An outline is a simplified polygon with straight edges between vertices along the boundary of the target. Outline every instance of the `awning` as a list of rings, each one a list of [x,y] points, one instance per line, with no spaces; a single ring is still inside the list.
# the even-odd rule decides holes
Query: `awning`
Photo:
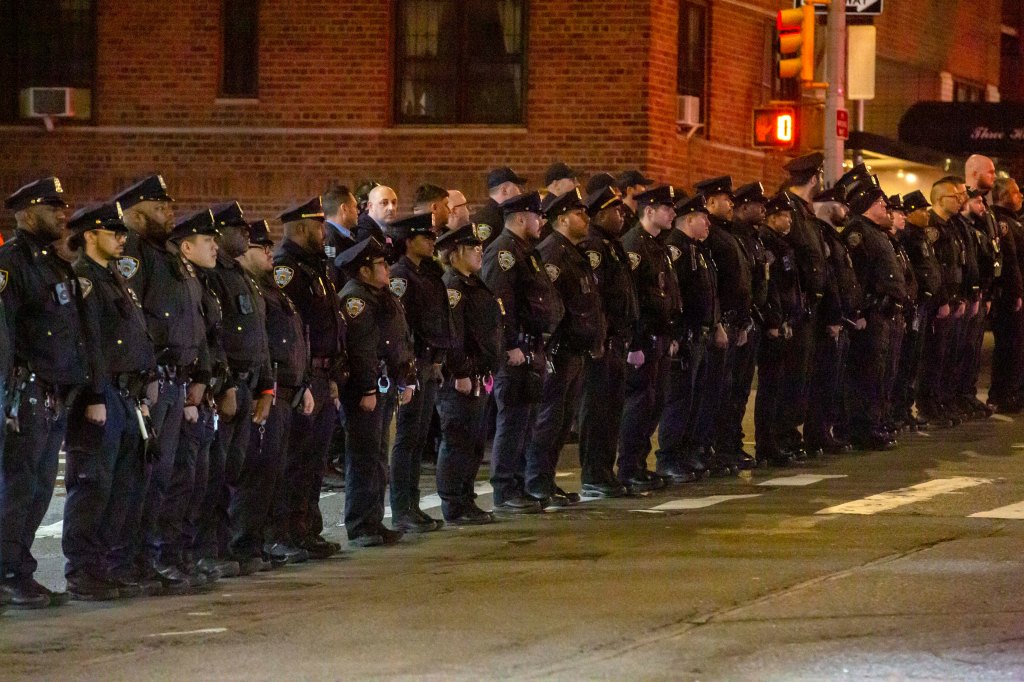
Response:
[[[911,106],[902,117],[898,128],[899,140],[904,144],[934,149],[954,154],[967,154],[977,153],[1001,157],[1024,155],[1024,103],[920,102]]]

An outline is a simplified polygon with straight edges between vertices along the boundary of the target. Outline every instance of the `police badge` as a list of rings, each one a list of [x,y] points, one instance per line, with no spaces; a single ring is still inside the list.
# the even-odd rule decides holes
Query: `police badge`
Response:
[[[863,237],[860,232],[854,232],[849,235],[847,242],[850,248],[854,248],[860,245],[862,241]]]
[[[602,258],[600,253],[596,251],[590,250],[586,252],[591,267],[594,271],[600,266]]]
[[[636,270],[639,266],[641,261],[641,257],[638,253],[634,252],[626,252],[629,259],[631,270]]]
[[[81,291],[82,299],[87,298],[93,289],[93,283],[87,278],[83,277],[79,277],[78,280]]]
[[[119,272],[126,280],[132,278],[138,272],[139,266],[139,260],[130,256],[121,257],[117,262],[117,268]]]
[[[448,288],[447,291],[448,301],[451,308],[455,308],[461,300],[462,295],[461,292],[455,289]]]
[[[925,232],[927,240],[930,244],[934,244],[939,240],[940,234],[937,228],[933,226],[929,226],[925,228]]]
[[[392,278],[390,281],[390,290],[396,297],[401,298],[403,297],[407,290],[407,280],[403,278]]]
[[[482,241],[486,241],[490,237],[492,233],[492,229],[490,225],[486,224],[476,224],[476,236]]]
[[[359,316],[365,308],[365,302],[359,298],[354,297],[348,299],[345,304],[345,311],[348,316],[353,319]]]
[[[6,287],[9,279],[9,275],[8,271],[4,270],[0,270],[0,294]]]
[[[545,264],[545,269],[549,278],[554,283],[558,278],[560,274],[560,269],[556,265],[552,264]]]
[[[669,245],[668,248],[671,260],[671,261],[675,262],[680,258],[681,254],[681,250],[677,247],[673,245]]]
[[[497,257],[498,263],[500,267],[503,271],[507,271],[515,265],[516,261],[514,256],[510,251],[504,250],[500,250]]]
[[[274,280],[279,288],[284,288],[291,282],[294,276],[294,271],[291,267],[285,266],[279,266],[274,268]]]

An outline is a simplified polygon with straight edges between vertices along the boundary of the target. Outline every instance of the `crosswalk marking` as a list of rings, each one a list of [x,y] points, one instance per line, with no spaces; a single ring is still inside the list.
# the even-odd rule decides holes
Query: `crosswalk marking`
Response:
[[[936,479],[912,486],[885,492],[824,509],[817,512],[817,514],[841,514],[870,515],[927,500],[939,495],[992,482],[988,479],[969,477],[953,477],[942,479]]]
[[[968,516],[972,518],[1019,519],[1024,519],[1024,501],[1012,504],[986,511],[978,512]]]
[[[54,523],[42,526],[37,529],[35,536],[37,538],[54,538],[58,539],[62,538],[63,518]]]
[[[1009,423],[1010,422],[1015,422],[1014,418],[1006,415],[998,414],[994,414],[989,417],[991,420]]]
[[[807,474],[799,474],[790,476],[774,478],[758,483],[757,486],[774,487],[795,487],[811,485],[826,480],[833,479],[846,478],[846,475],[829,475]]]
[[[654,511],[665,511],[698,509],[707,507],[731,500],[744,499],[760,497],[760,494],[745,494],[743,495],[715,495],[698,498],[685,498],[673,500],[656,506],[650,509]]]

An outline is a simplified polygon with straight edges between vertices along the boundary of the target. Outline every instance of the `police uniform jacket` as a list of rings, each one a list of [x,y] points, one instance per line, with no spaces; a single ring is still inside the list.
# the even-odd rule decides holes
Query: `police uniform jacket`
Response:
[[[804,313],[801,277],[796,251],[788,240],[764,225],[760,231],[761,238],[769,254],[768,298],[764,315],[764,324],[766,329],[779,329],[784,322],[792,325],[803,317]]]
[[[141,301],[154,346],[158,365],[179,368],[191,368],[191,379],[199,383],[208,383],[211,376],[212,362],[207,340],[203,306],[205,288],[198,278],[195,268],[178,255],[168,251],[165,243],[155,243],[132,231],[128,238],[123,255],[118,262],[118,270]]]
[[[623,236],[622,243],[627,254],[637,291],[640,314],[630,349],[648,351],[657,347],[658,337],[670,337],[676,334],[675,328],[682,305],[678,284],[666,246],[661,240],[651,235],[639,224]]]
[[[206,283],[216,297],[223,317],[219,331],[219,339],[231,376],[225,388],[233,388],[235,378],[240,374],[255,373],[257,377],[255,388],[260,391],[272,388],[273,382],[270,370],[265,320],[257,308],[258,293],[253,289],[252,280],[237,261],[222,250],[218,252],[216,268],[204,270]]]
[[[923,304],[927,302],[939,306],[947,303],[942,278],[942,269],[932,244],[929,240],[927,228],[919,227],[908,222],[905,228],[900,234],[899,238],[912,265],[918,287],[918,302]]]
[[[743,247],[751,273],[751,314],[756,320],[759,316],[759,310],[766,304],[768,287],[767,276],[768,270],[767,253],[756,226],[735,221],[729,221],[726,227],[732,235]]]
[[[817,219],[817,223],[828,252],[827,266],[829,282],[822,304],[822,313],[825,323],[829,325],[840,325],[844,318],[852,321],[861,317],[864,303],[862,290],[847,246],[838,230],[828,222]]]
[[[446,351],[453,346],[453,330],[446,286],[443,280],[444,270],[433,258],[424,258],[417,267],[407,256],[403,256],[391,267],[390,290],[402,303],[406,313],[406,319],[412,333],[415,355],[418,363],[424,364],[443,363]]]
[[[966,228],[960,224],[956,216],[949,220],[943,220],[935,212],[929,210],[929,223],[925,230],[926,237],[932,246],[941,270],[943,287],[942,300],[954,304],[978,290],[976,265],[973,271],[973,276],[968,281],[966,264],[968,263],[964,237]],[[974,237],[970,237],[971,245],[975,246]]]
[[[1021,258],[1024,258],[1024,228],[1013,216],[1011,212],[1001,207],[993,207],[993,213],[999,234],[1000,251],[1002,256],[1002,273],[993,291],[1011,305],[1024,293],[1024,286],[1022,279]]]
[[[97,375],[96,369],[101,363],[96,354],[98,347],[92,339],[88,339],[80,288],[71,267],[59,257],[53,247],[27,232],[18,230],[14,239],[0,246],[0,293],[5,311],[9,339],[13,339],[13,362],[15,366],[34,372],[40,380],[52,386],[66,387],[87,386],[94,393],[102,392],[103,378]]]
[[[329,221],[324,221],[325,239],[324,250],[336,288],[339,292],[348,278],[342,269],[337,267],[333,264],[336,256],[356,244],[354,236],[343,235],[335,224]]]
[[[544,264],[544,268],[562,302],[563,313],[554,330],[551,346],[578,354],[593,352],[599,353],[604,344],[606,328],[597,280],[586,256],[560,232],[554,231],[537,247]]]
[[[720,314],[718,299],[718,275],[715,261],[710,252],[704,245],[688,236],[680,230],[673,229],[664,240],[673,266],[673,271],[677,279],[682,301],[682,308],[679,319],[679,328],[680,336],[695,335],[703,330],[708,331],[719,322]]]
[[[919,303],[919,291],[918,286],[911,261],[908,254],[901,241],[898,235],[895,237],[890,236],[890,241],[896,254],[898,261],[902,267],[909,303],[914,304]]]
[[[324,254],[311,252],[293,241],[285,239],[282,243],[275,257],[274,280],[296,306],[306,328],[310,353],[314,360],[343,362],[345,347],[344,343],[345,323],[338,305],[337,295]]]
[[[596,226],[591,226],[587,237],[579,246],[586,257],[597,279],[609,339],[617,339],[629,343],[637,323],[639,314],[637,295],[626,252],[619,241],[606,235]]]
[[[502,356],[502,312],[497,300],[481,279],[476,274],[464,275],[453,269],[448,269],[443,276],[451,313],[453,333],[453,345],[449,350],[445,359],[444,370],[447,377],[457,379],[486,375],[498,371]]]
[[[990,209],[980,216],[973,216],[965,217],[965,221],[974,228],[974,235],[978,245],[978,261],[980,285],[982,291],[988,293],[999,283],[1004,266],[1006,265],[996,219]],[[1012,289],[1014,285],[1012,284],[1007,288]]]
[[[550,320],[554,319],[560,305],[537,252],[532,246],[509,230],[503,230],[485,251],[481,278],[494,294],[505,313],[503,317],[503,347],[507,350],[519,347],[525,354],[535,350],[543,335],[549,331]],[[530,345],[525,337],[530,337]]]
[[[340,295],[347,326],[346,339],[351,373],[345,389],[351,395],[368,395],[378,391],[378,381],[386,373],[393,386],[403,387],[416,383],[415,366],[412,342],[402,303],[385,288],[378,289],[353,278],[348,281]]]
[[[801,197],[788,191],[786,193],[797,208],[793,212],[793,222],[791,230],[786,238],[794,248],[800,273],[802,290],[813,301],[823,297],[827,283],[826,259],[825,248],[816,217],[807,202]]]
[[[72,265],[81,291],[86,319],[91,330],[87,338],[98,346],[96,374],[104,386],[121,375],[136,375],[141,381],[156,368],[156,357],[141,304],[134,292],[127,287],[122,277],[110,263],[106,268],[82,253]],[[102,393],[91,395],[91,405],[104,402]]]
[[[304,385],[309,364],[309,355],[303,320],[297,308],[285,292],[278,287],[272,276],[269,275],[257,281],[253,279],[254,289],[258,294],[258,304],[264,309],[268,342],[269,359],[278,388],[284,387],[293,388]]]
[[[731,221],[710,215],[711,228],[705,244],[710,251],[715,261],[718,278],[718,296],[723,322],[742,328],[747,326],[750,320],[750,311],[752,303],[752,288],[751,255],[747,253],[745,245],[730,233]]]
[[[857,275],[865,294],[865,309],[878,309],[887,314],[893,312],[890,307],[896,304],[903,305],[909,302],[909,298],[902,264],[899,260],[887,233],[878,225],[862,215],[852,217],[843,234],[853,262]]]
[[[963,297],[974,298],[981,295],[982,289],[982,280],[980,266],[980,251],[982,247],[980,236],[967,219],[958,214],[952,217],[949,222],[953,229],[959,236],[962,249],[961,262],[962,281],[958,296]]]
[[[206,341],[209,354],[211,367],[210,380],[207,382],[216,395],[226,390],[230,374],[230,369],[227,354],[221,338],[223,329],[224,312],[221,300],[210,284],[208,271],[192,264],[197,274],[197,279],[203,284],[201,307],[205,323]]]
[[[472,215],[471,219],[477,226],[477,234],[482,241],[485,251],[503,230],[504,218],[498,203],[494,199],[489,197],[485,203]]]

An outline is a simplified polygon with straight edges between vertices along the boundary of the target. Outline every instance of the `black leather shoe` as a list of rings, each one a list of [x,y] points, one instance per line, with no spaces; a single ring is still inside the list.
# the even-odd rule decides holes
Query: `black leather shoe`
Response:
[[[561,489],[556,487],[550,496],[543,498],[535,498],[542,509],[551,509],[553,510],[569,508],[578,505],[580,501],[580,496],[575,493],[568,493]]]
[[[126,575],[122,577],[122,572],[108,571],[104,577],[104,580],[114,586],[118,591],[118,598],[120,599],[141,597],[148,594],[137,576],[133,575]],[[161,589],[157,581],[155,588],[151,588],[157,592]]]
[[[349,538],[349,544],[354,547],[363,548],[381,546],[385,544],[384,538],[380,535],[375,533],[362,533]]]
[[[281,542],[264,547],[264,552],[270,556],[272,562],[278,562],[282,560],[287,564],[293,564],[302,563],[309,560],[309,553],[304,549]]]
[[[604,498],[615,498],[625,496],[628,492],[626,487],[616,482],[609,482],[607,483],[584,483],[581,487],[581,497],[593,499]]]
[[[14,609],[37,609],[49,607],[50,603],[48,595],[37,591],[30,579],[5,579],[0,584],[0,589],[4,594],[5,601]]]
[[[689,453],[681,458],[679,463],[682,468],[692,471],[696,478],[696,480],[700,480],[706,477],[709,473],[705,461],[699,453]]]
[[[668,485],[680,485],[696,481],[698,480],[698,476],[691,470],[677,466],[668,466],[657,469],[657,474],[665,480]]]
[[[863,436],[855,437],[852,440],[853,447],[859,450],[868,451],[885,451],[894,449],[898,446],[898,442],[886,434],[878,433],[874,433]]]
[[[188,586],[177,592],[174,588],[168,589],[163,579],[150,564],[146,563],[123,569],[115,573],[114,577],[115,581],[125,578],[139,582],[145,596],[156,596],[166,594],[183,594]]]
[[[536,500],[527,496],[519,495],[513,497],[507,498],[494,505],[493,510],[495,514],[533,514],[542,512],[541,506]]]
[[[51,590],[35,580],[30,578],[29,580],[31,587],[48,598],[50,607],[58,607],[67,604],[70,598],[67,592]]]
[[[160,580],[163,587],[164,592],[170,594],[182,594],[188,591],[190,587],[189,577],[176,566],[163,564],[156,562],[151,567]]]
[[[201,590],[211,586],[221,577],[217,574],[213,574],[209,575],[198,568],[196,564],[186,564],[179,567],[187,577],[189,588],[193,590]]]
[[[568,492],[558,486],[555,486],[555,492],[556,494],[565,498],[570,506],[574,506],[580,503],[581,497],[578,493],[572,492]]]
[[[238,562],[231,560],[222,560],[210,558],[205,558],[196,563],[196,568],[207,576],[212,581],[210,582],[224,578],[238,577],[240,570]]]
[[[395,528],[407,533],[420,534],[434,531],[437,529],[432,520],[426,521],[411,511],[407,511],[393,517],[392,524]]]
[[[456,515],[446,516],[446,522],[453,526],[474,525],[484,525],[492,523],[495,521],[494,515],[481,509],[474,504],[471,503],[460,508]]]
[[[120,595],[117,587],[106,580],[95,577],[86,573],[81,573],[67,579],[67,590],[71,599],[82,601],[107,601],[117,599]]]
[[[401,530],[392,530],[382,525],[376,530],[377,534],[381,536],[385,545],[396,544],[403,538],[404,534]]]
[[[770,450],[756,453],[758,462],[770,467],[789,467],[794,465],[794,461],[791,455],[786,452],[779,450]]]
[[[434,530],[439,530],[444,527],[445,522],[440,519],[436,519],[417,507],[414,506],[413,513],[423,520],[434,524],[435,528]]]
[[[756,468],[757,464],[755,457],[744,450],[742,449],[732,454],[734,460],[741,470],[750,470]]]
[[[314,535],[306,538],[299,544],[299,549],[304,549],[312,560],[325,560],[336,554],[340,551],[340,545],[329,541],[318,535]]]
[[[252,575],[258,572],[269,570],[271,566],[270,562],[265,561],[260,557],[241,558],[238,562],[240,576],[247,576]]]

